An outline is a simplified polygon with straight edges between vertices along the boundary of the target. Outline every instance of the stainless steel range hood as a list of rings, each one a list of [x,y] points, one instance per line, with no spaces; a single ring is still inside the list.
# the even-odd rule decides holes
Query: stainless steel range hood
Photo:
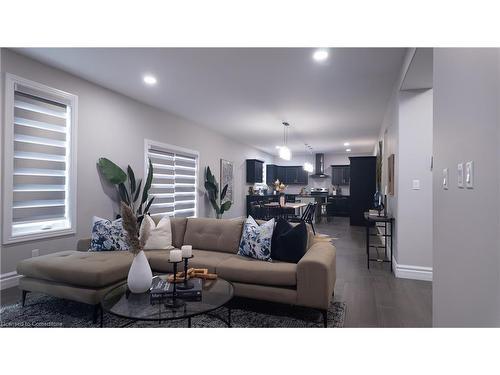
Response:
[[[309,176],[312,178],[325,178],[329,177],[326,173],[325,175],[324,155],[323,153],[319,153],[315,154],[315,173]]]

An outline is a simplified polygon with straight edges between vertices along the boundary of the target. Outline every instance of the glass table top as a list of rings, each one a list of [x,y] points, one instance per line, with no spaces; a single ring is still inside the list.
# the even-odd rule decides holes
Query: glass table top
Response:
[[[152,304],[150,300],[150,293],[135,294],[128,292],[127,284],[126,282],[114,288],[104,295],[101,304],[104,311],[108,312],[121,317],[137,320],[169,320],[186,318],[209,312],[221,307],[229,301],[233,296],[233,287],[231,283],[223,279],[219,278],[215,280],[204,280],[201,300],[197,301],[181,300],[185,302],[182,306],[176,307],[169,306],[164,303],[156,302]],[[162,275],[160,277],[165,279],[168,275]]]

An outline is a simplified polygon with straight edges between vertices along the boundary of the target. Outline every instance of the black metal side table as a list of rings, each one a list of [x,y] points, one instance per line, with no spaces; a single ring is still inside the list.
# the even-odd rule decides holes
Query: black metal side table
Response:
[[[365,212],[364,215],[366,226],[366,242],[367,264],[368,270],[370,267],[370,262],[373,261],[382,263],[386,262],[390,263],[391,272],[393,272],[392,260],[393,256],[393,230],[394,218],[391,217],[374,215]],[[375,244],[371,245],[370,242],[370,237],[384,237],[383,246],[379,246]],[[377,258],[370,258],[370,248],[375,248],[377,254]],[[384,258],[379,257],[378,250],[380,248],[384,249]],[[377,233],[371,233],[370,228],[374,228]],[[379,228],[383,229],[383,233],[378,233]],[[388,242],[390,239],[390,246],[388,249]],[[390,254],[388,254],[388,250],[390,250]]]

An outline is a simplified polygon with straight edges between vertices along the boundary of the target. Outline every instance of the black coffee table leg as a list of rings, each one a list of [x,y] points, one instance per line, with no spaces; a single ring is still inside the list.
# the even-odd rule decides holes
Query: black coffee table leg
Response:
[[[188,328],[191,328],[191,317],[189,317],[188,320]]]
[[[227,306],[228,312],[228,328],[231,328],[231,307],[229,306]]]
[[[100,306],[100,327],[103,328],[103,308],[104,307]]]

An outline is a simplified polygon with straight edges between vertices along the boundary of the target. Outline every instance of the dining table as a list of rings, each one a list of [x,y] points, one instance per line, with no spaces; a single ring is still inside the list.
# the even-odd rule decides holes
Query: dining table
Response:
[[[280,207],[284,210],[293,210],[295,213],[297,209],[298,211],[299,209],[299,216],[302,216],[304,207],[307,207],[308,203],[296,202],[286,202],[283,206],[282,204],[281,206],[279,202],[268,202],[270,203],[265,203],[264,206],[267,207],[271,208]]]

